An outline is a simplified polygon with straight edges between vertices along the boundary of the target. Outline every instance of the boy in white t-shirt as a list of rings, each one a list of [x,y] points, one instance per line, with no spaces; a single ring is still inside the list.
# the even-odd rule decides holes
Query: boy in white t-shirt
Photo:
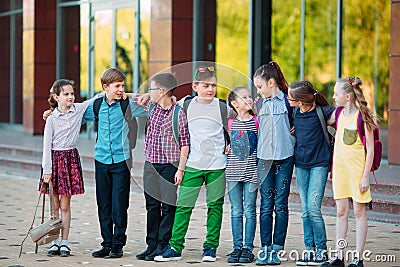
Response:
[[[214,67],[200,67],[195,70],[194,79],[192,86],[193,90],[198,94],[196,97],[189,97],[184,100],[183,106],[187,114],[189,131],[191,139],[190,146],[190,153],[187,162],[183,179],[180,188],[171,239],[163,253],[153,259],[156,261],[163,262],[173,260],[180,260],[189,223],[191,214],[199,194],[202,185],[205,184],[206,188],[206,200],[208,209],[207,216],[207,231],[206,240],[203,244],[203,261],[209,261],[214,262],[216,259],[216,250],[219,244],[220,232],[222,220],[225,189],[225,177],[224,173],[227,159],[226,153],[226,148],[229,139],[226,131],[227,127],[227,105],[221,100],[215,98],[216,90],[216,78]]]

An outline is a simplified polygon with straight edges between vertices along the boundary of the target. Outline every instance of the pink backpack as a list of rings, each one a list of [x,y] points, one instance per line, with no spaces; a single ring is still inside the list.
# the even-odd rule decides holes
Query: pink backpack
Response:
[[[372,172],[379,169],[381,161],[382,155],[382,144],[380,140],[380,132],[379,128],[377,128],[373,131],[374,141],[374,152],[373,163],[371,169]],[[358,134],[365,148],[366,144],[366,138],[365,134],[364,123],[361,112],[359,112],[357,120],[357,128]],[[336,108],[335,115],[336,125],[337,125],[339,117],[339,116],[344,108],[343,106]]]

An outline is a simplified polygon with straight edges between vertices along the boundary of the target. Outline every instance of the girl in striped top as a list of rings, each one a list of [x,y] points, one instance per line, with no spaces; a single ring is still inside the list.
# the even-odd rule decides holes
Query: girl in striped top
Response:
[[[226,170],[226,179],[228,187],[228,192],[231,205],[231,217],[233,241],[233,251],[228,259],[228,263],[251,263],[254,259],[254,255],[252,252],[256,226],[256,203],[258,187],[257,170],[257,136],[258,122],[253,110],[253,100],[248,89],[244,87],[237,87],[228,94],[228,103],[231,108],[231,117],[228,122],[228,130],[230,134],[230,148]],[[244,243],[243,241],[243,213],[246,218],[245,233]]]

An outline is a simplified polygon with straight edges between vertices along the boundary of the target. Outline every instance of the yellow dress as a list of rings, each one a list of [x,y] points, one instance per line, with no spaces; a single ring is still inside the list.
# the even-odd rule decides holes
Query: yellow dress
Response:
[[[359,185],[364,172],[365,162],[365,152],[364,147],[359,137],[357,130],[357,120],[359,111],[354,114],[349,116],[345,116],[342,110],[338,120],[335,140],[333,160],[332,177],[333,190],[335,199],[351,198],[358,203],[367,203],[371,201],[371,194],[369,188],[367,192],[361,193]]]

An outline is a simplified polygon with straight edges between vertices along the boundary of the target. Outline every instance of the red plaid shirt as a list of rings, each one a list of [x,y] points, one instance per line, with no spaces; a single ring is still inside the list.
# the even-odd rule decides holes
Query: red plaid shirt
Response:
[[[173,133],[172,122],[173,112],[175,104],[167,109],[163,109],[160,105],[154,102],[155,106],[149,115],[147,132],[145,139],[145,150],[146,160],[152,163],[156,163],[163,164],[177,162],[180,160],[180,148],[176,142]],[[180,109],[178,118],[179,132],[179,141],[181,147],[190,145],[187,117],[183,109]],[[148,111],[151,101],[147,101],[145,108]],[[138,95],[134,99],[135,103],[137,103]]]

